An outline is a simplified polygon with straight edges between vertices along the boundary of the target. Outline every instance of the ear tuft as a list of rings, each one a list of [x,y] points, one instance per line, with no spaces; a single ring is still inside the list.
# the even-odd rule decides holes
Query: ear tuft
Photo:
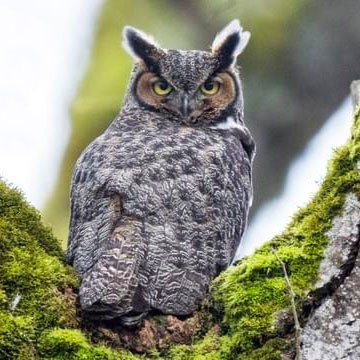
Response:
[[[135,61],[143,61],[148,68],[152,71],[154,67],[157,67],[157,63],[160,58],[164,53],[164,52],[150,35],[148,35],[140,30],[137,29],[130,26],[125,26],[123,30],[123,46],[126,51],[133,57]]]
[[[237,56],[241,54],[247,45],[250,38],[250,32],[244,31],[240,24],[238,19],[232,21],[221,31],[217,35],[214,40],[211,48],[214,56],[218,57],[221,65],[224,68],[235,64]]]
[[[139,46],[143,45],[152,46],[158,48],[159,46],[153,38],[152,36],[147,34],[142,31],[130,26],[125,26],[123,30],[123,44],[122,42],[124,48],[131,56],[135,58],[139,58]]]

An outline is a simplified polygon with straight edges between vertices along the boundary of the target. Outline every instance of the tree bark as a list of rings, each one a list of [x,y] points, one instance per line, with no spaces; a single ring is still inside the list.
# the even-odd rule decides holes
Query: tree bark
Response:
[[[302,360],[328,360],[342,359],[355,360],[360,358],[360,257],[359,252],[360,236],[359,232],[360,224],[360,203],[358,199],[358,194],[349,193],[346,198],[345,205],[342,213],[333,220],[333,226],[327,234],[330,240],[325,252],[325,257],[320,266],[318,288],[327,287],[331,289],[311,315],[308,320],[303,330],[302,343]],[[360,103],[360,81],[354,81],[351,86],[351,93],[355,113]]]
[[[359,107],[360,101],[360,80],[355,80],[357,81],[353,81],[351,85],[351,95],[354,108],[354,110],[355,112],[358,105]]]

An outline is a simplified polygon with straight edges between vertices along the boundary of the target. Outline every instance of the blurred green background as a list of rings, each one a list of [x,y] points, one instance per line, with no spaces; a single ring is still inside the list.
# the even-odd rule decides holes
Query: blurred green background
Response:
[[[294,157],[347,95],[350,81],[360,77],[360,0],[255,0],[251,1],[239,0],[212,1],[208,0],[153,0],[149,1],[141,0],[128,1],[106,0],[102,8],[98,21],[89,64],[71,108],[72,127],[71,134],[63,159],[58,179],[52,194],[44,209],[45,218],[53,227],[57,236],[66,242],[68,228],[70,179],[74,163],[84,148],[109,125],[120,109],[131,68],[131,59],[120,46],[120,37],[123,26],[129,24],[152,34],[165,48],[208,49],[217,31],[234,18],[239,18],[244,28],[252,33],[250,44],[239,60],[243,82],[245,101],[245,120],[254,135],[257,147],[254,175],[255,199],[252,215],[261,204],[281,191],[285,171]]]

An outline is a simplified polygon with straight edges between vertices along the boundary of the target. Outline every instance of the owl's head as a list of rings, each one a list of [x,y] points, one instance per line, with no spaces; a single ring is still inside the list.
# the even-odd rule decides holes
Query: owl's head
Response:
[[[124,47],[134,59],[135,63],[133,75],[130,84],[130,93],[124,105],[139,107],[154,111],[182,123],[194,126],[213,125],[230,115],[237,115],[236,119],[242,119],[243,105],[241,86],[239,75],[235,65],[238,55],[245,49],[251,34],[243,31],[238,20],[234,20],[216,35],[211,47],[211,51],[184,50],[172,50],[161,48],[151,37],[132,27],[125,27],[123,32],[124,40]]]

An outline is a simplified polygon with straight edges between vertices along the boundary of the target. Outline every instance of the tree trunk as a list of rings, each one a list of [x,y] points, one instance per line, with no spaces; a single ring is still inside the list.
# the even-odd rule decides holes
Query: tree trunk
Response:
[[[310,316],[303,329],[301,354],[303,360],[328,360],[342,359],[355,360],[360,358],[360,259],[359,252],[360,236],[359,232],[360,220],[360,211],[359,192],[350,191],[347,195],[341,214],[334,218],[332,227],[327,233],[329,240],[325,253],[325,257],[320,266],[319,277],[316,287],[325,290],[324,295]],[[360,81],[354,81],[351,87],[355,113],[360,103]],[[355,125],[354,132],[359,132]],[[359,169],[359,161],[356,168]]]
[[[359,257],[360,195],[360,109],[359,105],[360,91],[359,81],[352,84],[352,96],[356,107],[351,139],[335,153],[334,159],[329,163],[328,173],[314,199],[296,214],[285,231],[257,250],[254,255],[243,259],[214,280],[210,294],[199,311],[185,320],[163,315],[149,316],[138,329],[123,329],[116,323],[95,323],[83,317],[77,306],[78,281],[71,268],[64,264],[61,248],[49,229],[43,226],[37,212],[27,204],[20,193],[0,181],[0,359],[121,359],[125,360],[145,358],[177,360],[225,359],[293,359],[312,360],[360,359],[360,261]],[[299,319],[299,326],[295,327],[294,317]]]

